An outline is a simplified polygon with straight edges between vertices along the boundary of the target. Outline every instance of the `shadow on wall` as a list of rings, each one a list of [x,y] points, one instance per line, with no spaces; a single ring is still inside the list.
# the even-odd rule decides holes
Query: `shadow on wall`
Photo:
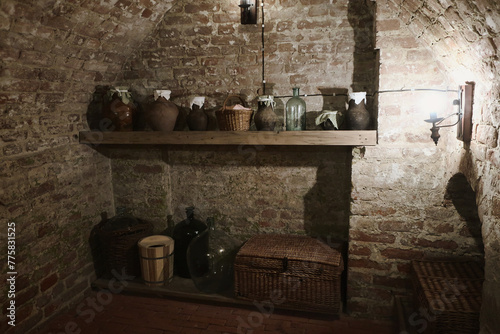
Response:
[[[327,237],[333,240],[346,242],[348,238],[350,205],[351,181],[351,174],[350,161],[352,158],[350,148],[345,148],[342,152],[338,152],[342,155],[343,163],[334,163],[328,162],[326,158],[317,168],[316,183],[308,192],[304,197],[304,228],[307,234],[314,237]]]
[[[351,147],[340,147],[335,150],[335,159],[331,159],[331,152],[325,148],[324,154],[324,158],[318,166],[316,174],[316,182],[304,197],[304,228],[307,234],[314,237],[327,238],[332,242],[336,241],[347,242],[349,231],[350,199],[351,193],[351,172],[352,156]],[[322,110],[344,110],[346,89],[338,88],[319,88],[322,94],[329,95],[323,97],[323,105]]]
[[[316,182],[304,197],[304,229],[307,235],[323,240],[327,244],[337,249],[336,244],[340,244],[340,249],[345,266],[348,263],[347,244],[349,237],[349,225],[351,194],[352,152],[352,147],[342,147],[335,150],[335,163],[328,157],[332,152],[328,150],[325,151],[325,158],[317,168],[316,177]],[[341,277],[342,302],[346,308],[347,275],[347,270],[344,270]]]
[[[354,35],[353,70],[352,84],[351,86],[352,92],[367,92],[367,97],[366,106],[371,115],[371,121],[369,129],[377,129],[377,105],[374,93],[378,91],[378,69],[379,67],[378,52],[375,48],[375,24],[376,2],[369,0],[350,0],[348,4],[348,19],[349,23],[353,29]]]
[[[450,178],[446,187],[445,200],[451,201],[458,213],[466,221],[466,230],[461,231],[460,233],[465,236],[469,236],[474,239],[477,248],[480,253],[484,254],[484,247],[482,239],[481,228],[482,223],[481,222],[478,213],[478,209],[476,203],[476,193],[473,191],[464,174],[460,173],[457,173]]]

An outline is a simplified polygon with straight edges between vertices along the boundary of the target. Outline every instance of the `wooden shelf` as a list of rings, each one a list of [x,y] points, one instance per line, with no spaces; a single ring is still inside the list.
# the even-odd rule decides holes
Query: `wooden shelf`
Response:
[[[83,131],[79,132],[80,143],[85,144],[99,145],[103,144],[122,145],[270,145],[293,146],[372,146],[377,144],[377,132],[374,130],[364,130],[362,131],[352,130],[332,131],[286,131],[282,132],[258,131],[178,131],[168,132],[146,131],[118,132]]]

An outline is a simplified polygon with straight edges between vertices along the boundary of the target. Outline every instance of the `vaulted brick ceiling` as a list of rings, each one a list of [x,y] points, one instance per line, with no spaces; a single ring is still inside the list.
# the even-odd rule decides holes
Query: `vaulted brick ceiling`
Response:
[[[86,78],[93,75],[95,81],[113,81],[124,62],[139,47],[141,42],[152,32],[172,5],[173,0],[101,0],[97,1],[77,0],[68,1],[56,0],[33,0],[31,1],[2,1],[0,9],[0,30],[9,30],[9,34],[5,35],[1,43],[3,47],[2,58],[5,62],[13,61],[46,67],[47,65],[62,66],[72,70],[82,70],[87,72]]]
[[[6,48],[2,53],[3,61],[14,60],[18,55],[9,53],[19,48],[23,50],[20,59],[43,65],[54,59],[64,62],[66,67],[83,70],[95,74],[95,81],[113,81],[128,57],[137,49],[145,38],[153,34],[156,26],[176,1],[172,0],[104,0],[96,1],[76,0],[70,1],[51,0],[23,1],[3,1],[1,5],[3,18],[0,22],[0,29],[20,33],[6,38],[2,43],[8,46],[17,45],[16,49]],[[394,14],[424,43],[429,45],[437,60],[442,62],[448,71],[457,75],[463,74],[464,68],[482,74],[491,79],[494,74],[498,74],[500,65],[497,56],[497,50],[500,45],[500,2],[493,0],[472,1],[468,0],[380,0],[377,4],[392,6]],[[9,28],[9,18],[16,17]]]
[[[457,80],[463,81],[468,79],[472,76],[490,80],[500,73],[500,63],[497,56],[500,45],[500,2],[496,0],[481,0],[477,1],[463,0],[389,0],[388,4],[393,7],[392,10],[413,33],[420,40],[430,48],[436,59],[442,63],[447,71]],[[379,5],[386,1],[378,1]]]

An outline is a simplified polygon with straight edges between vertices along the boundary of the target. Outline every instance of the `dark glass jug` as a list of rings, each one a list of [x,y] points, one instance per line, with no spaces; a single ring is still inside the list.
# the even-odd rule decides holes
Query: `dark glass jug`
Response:
[[[179,223],[175,225],[172,236],[175,242],[174,259],[174,271],[179,277],[190,278],[190,274],[187,261],[187,250],[191,241],[202,232],[207,229],[207,226],[201,221],[194,218],[194,207],[187,207],[186,212],[187,218]]]

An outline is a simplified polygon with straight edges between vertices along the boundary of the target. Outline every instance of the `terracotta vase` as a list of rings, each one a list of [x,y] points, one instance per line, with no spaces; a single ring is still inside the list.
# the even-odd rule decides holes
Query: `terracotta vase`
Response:
[[[349,93],[349,100],[346,118],[347,118],[348,128],[352,130],[365,130],[369,128],[370,122],[370,114],[365,105],[366,97],[366,92],[360,92],[356,93]]]
[[[204,97],[196,97],[191,104],[191,110],[187,118],[187,122],[189,130],[194,131],[206,131],[208,124],[208,115],[205,113],[203,105],[204,105]]]
[[[266,95],[264,96],[259,96],[258,101],[258,109],[254,117],[254,120],[257,130],[262,131],[274,131],[275,128],[278,122],[278,118],[274,111],[275,102],[274,101],[274,97],[270,95]]]
[[[173,131],[174,129],[179,112],[178,107],[174,103],[169,100],[170,91],[165,91],[155,91],[155,101],[150,104],[145,112],[145,119],[148,125],[155,131],[162,131],[166,132]]]
[[[133,131],[133,121],[136,108],[131,99],[130,98],[130,94],[127,90],[119,89],[111,89],[108,93],[108,98],[104,98],[103,109],[103,117],[106,122],[106,129],[112,131]]]

